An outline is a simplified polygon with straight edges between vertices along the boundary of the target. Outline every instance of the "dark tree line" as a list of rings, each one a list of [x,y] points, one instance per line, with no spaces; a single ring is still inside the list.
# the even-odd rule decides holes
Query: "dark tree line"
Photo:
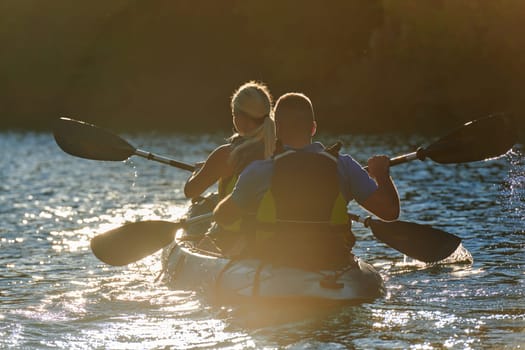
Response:
[[[5,0],[0,11],[0,37],[3,48],[0,58],[0,127],[47,128],[56,116],[67,115],[115,129],[154,129],[184,131],[194,130],[207,131],[230,127],[229,96],[238,85],[252,79],[266,82],[276,97],[287,91],[300,91],[309,95],[314,102],[320,126],[325,130],[344,132],[427,131],[444,128],[493,113],[510,112],[524,125],[525,37],[521,34],[525,15],[525,3],[521,0],[426,0],[337,0],[325,2],[309,0],[265,1],[226,0],[217,1],[123,0],[80,2],[57,0],[48,2]]]

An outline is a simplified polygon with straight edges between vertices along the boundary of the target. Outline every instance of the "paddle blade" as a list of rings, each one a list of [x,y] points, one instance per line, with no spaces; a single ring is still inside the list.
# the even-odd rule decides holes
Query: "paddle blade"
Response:
[[[170,222],[166,221],[145,221],[141,222],[129,223],[102,234],[98,235],[91,240],[91,248],[95,256],[104,263],[115,266],[122,266],[139,260],[154,253],[172,242],[177,229],[181,227],[181,223]]]
[[[461,242],[460,238],[452,234],[424,225],[408,222],[399,221],[389,222],[385,222],[378,220],[370,220],[369,224],[375,237],[386,244],[404,254],[420,261],[430,263],[439,261],[445,259],[455,251]]]
[[[422,151],[424,156],[431,158],[433,161],[444,164],[451,163],[460,163],[478,161],[492,158],[500,156],[508,151],[516,143],[516,134],[511,117],[504,115],[494,115],[481,119],[472,121],[465,124],[437,141]]]
[[[56,123],[53,131],[56,142],[63,151],[74,156],[83,158],[96,160],[119,161],[125,160],[135,153],[135,148],[126,141],[119,137],[109,132],[94,125],[68,118],[61,117]]]

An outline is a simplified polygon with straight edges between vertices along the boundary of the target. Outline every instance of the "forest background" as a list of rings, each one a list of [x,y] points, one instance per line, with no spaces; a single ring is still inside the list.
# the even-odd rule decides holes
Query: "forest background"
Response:
[[[56,117],[65,116],[88,121],[113,130],[131,131],[146,130],[205,132],[231,128],[229,98],[236,87],[248,80],[265,81],[275,97],[290,91],[304,92],[313,99],[321,130],[343,133],[392,132],[435,132],[495,113],[509,113],[515,117],[521,130],[525,123],[525,0],[272,0],[258,1],[236,0],[202,0],[188,1],[152,0],[73,1],[69,0],[2,0],[0,7],[0,129],[49,129]]]

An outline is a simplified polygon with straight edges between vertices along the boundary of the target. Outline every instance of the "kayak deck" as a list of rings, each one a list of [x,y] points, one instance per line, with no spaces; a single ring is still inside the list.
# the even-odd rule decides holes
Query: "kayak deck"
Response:
[[[163,264],[170,287],[204,291],[208,296],[219,302],[239,302],[243,300],[254,300],[281,301],[286,300],[302,302],[306,301],[329,302],[360,302],[372,300],[383,295],[385,290],[381,275],[375,270],[373,266],[361,259],[356,258],[355,263],[340,270],[332,270],[310,271],[292,267],[282,266],[274,266],[256,259],[232,259],[225,257],[218,253],[204,250],[197,247],[197,240],[189,240],[186,231],[180,230],[177,234],[175,240],[163,253]]]

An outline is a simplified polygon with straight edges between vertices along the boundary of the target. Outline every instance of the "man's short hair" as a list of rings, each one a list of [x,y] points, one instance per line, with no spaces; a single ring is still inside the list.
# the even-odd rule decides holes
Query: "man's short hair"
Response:
[[[274,116],[276,124],[283,128],[291,130],[287,128],[292,128],[303,131],[306,133],[310,134],[312,129],[312,124],[315,120],[314,110],[310,99],[305,94],[293,92],[291,93],[287,93],[281,96],[277,101],[274,108]]]

